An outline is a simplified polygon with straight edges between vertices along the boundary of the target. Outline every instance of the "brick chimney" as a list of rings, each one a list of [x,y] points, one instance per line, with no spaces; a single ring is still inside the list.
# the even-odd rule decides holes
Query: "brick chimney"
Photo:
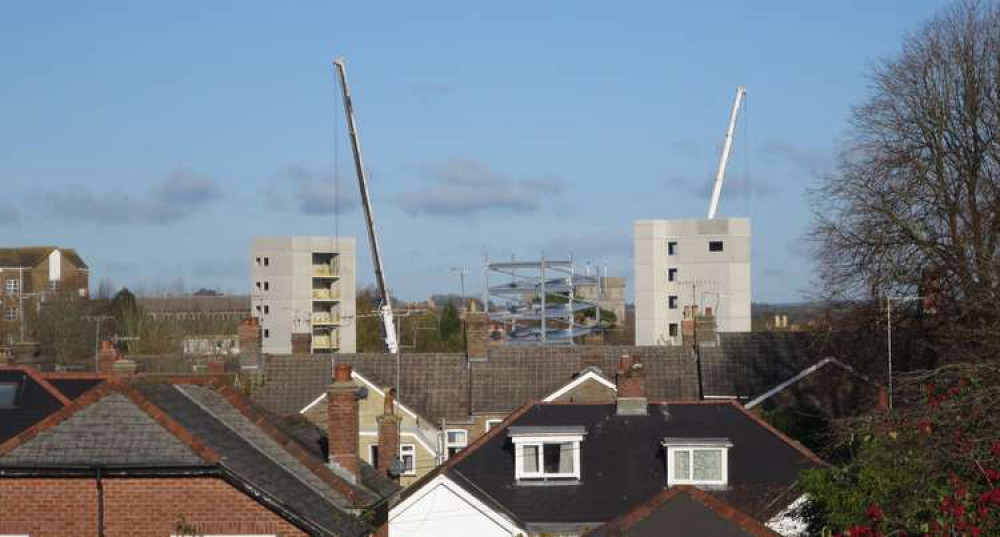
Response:
[[[220,357],[213,357],[208,360],[206,364],[207,373],[210,375],[225,375],[225,359]]]
[[[395,414],[395,389],[387,389],[385,393],[383,414],[376,417],[378,428],[378,463],[377,470],[398,481],[398,474],[392,471],[393,462],[398,459],[400,439],[400,424],[401,418]]]
[[[240,348],[240,354],[251,357],[255,357],[259,356],[261,348],[261,343],[260,339],[261,333],[259,321],[256,317],[250,317],[243,320],[238,329],[238,336]]]
[[[619,359],[619,367],[616,375],[617,395],[617,415],[647,415],[647,399],[644,392],[644,373],[641,361],[638,357],[623,354]]]
[[[112,364],[111,373],[114,377],[132,377],[136,375],[138,368],[138,364],[133,360],[121,358],[117,360]]]
[[[347,364],[337,364],[334,369],[333,383],[327,389],[327,417],[328,449],[330,462],[339,466],[356,481],[360,481],[360,468],[358,455],[359,418],[358,387],[352,379],[352,367]]]
[[[487,356],[487,350],[490,344],[490,323],[487,312],[478,312],[470,310],[464,313],[465,326],[468,349],[468,356],[471,358],[483,358]]]
[[[97,372],[110,375],[112,372],[114,362],[119,358],[119,354],[113,343],[106,340],[101,342],[100,348],[98,355]]]

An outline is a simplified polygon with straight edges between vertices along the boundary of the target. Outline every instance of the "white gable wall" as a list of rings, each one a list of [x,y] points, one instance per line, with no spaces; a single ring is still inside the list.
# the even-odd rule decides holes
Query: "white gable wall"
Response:
[[[505,516],[495,511],[473,496],[447,477],[440,474],[407,499],[391,509],[389,516],[389,534],[410,537],[442,537],[457,536],[492,537],[510,537],[527,533]]]

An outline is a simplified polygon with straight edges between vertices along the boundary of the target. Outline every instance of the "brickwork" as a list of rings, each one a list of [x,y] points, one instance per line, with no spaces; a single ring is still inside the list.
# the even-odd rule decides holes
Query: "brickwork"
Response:
[[[106,478],[102,480],[104,504],[105,537],[126,537],[138,535],[171,535],[182,520],[206,534],[273,534],[282,537],[303,536],[308,535],[217,477],[195,478]],[[26,534],[35,537],[96,537],[98,493],[95,478],[0,478],[0,534]]]
[[[358,408],[358,387],[351,378],[351,367],[345,364],[339,364],[336,368],[333,383],[327,391],[327,413],[328,441],[330,457],[345,470],[356,476],[360,475],[357,450],[358,446],[359,423]]]

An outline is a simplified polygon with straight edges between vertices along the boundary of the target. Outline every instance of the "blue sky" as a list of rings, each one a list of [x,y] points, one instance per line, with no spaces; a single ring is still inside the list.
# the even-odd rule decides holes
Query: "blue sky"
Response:
[[[0,19],[0,242],[13,245],[52,244],[76,247],[91,266],[93,284],[103,278],[142,289],[215,287],[232,293],[248,292],[248,245],[256,235],[341,234],[359,237],[359,282],[373,281],[332,58],[346,56],[390,282],[395,294],[409,300],[459,289],[450,267],[469,267],[469,292],[479,288],[483,254],[496,258],[574,255],[581,268],[589,259],[631,279],[631,225],[638,218],[702,218],[736,85],[749,89],[719,213],[752,217],[754,301],[797,301],[809,289],[812,264],[799,239],[811,219],[804,192],[831,164],[851,106],[866,97],[868,64],[898,51],[902,38],[945,4],[918,0],[874,2],[333,2],[121,2],[84,0],[75,2],[4,2]]]

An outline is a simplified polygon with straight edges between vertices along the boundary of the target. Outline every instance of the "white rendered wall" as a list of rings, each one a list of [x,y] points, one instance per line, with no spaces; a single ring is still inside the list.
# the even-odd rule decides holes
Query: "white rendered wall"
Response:
[[[724,218],[708,220],[641,220],[634,223],[635,300],[636,314],[636,345],[667,345],[680,343],[680,325],[685,305],[709,306],[716,310],[718,332],[747,332],[751,330],[750,223],[747,218]],[[723,252],[709,251],[711,241],[723,241]],[[677,324],[677,338],[669,337],[669,324]],[[672,282],[667,278],[671,267],[677,270],[676,280]],[[677,242],[675,255],[668,255],[668,244]],[[670,296],[677,296],[675,309],[669,308]]]
[[[254,239],[250,258],[252,315],[260,320],[262,330],[268,335],[262,339],[262,352],[272,354],[287,354],[292,352],[291,337],[293,333],[309,334],[313,332],[312,322],[313,300],[312,292],[313,280],[312,253],[339,253],[339,306],[342,323],[337,329],[340,340],[339,352],[352,353],[356,351],[355,296],[355,239],[348,237],[275,237]],[[262,262],[265,257],[268,261],[267,266]],[[268,289],[262,289],[265,281]]]
[[[528,533],[513,525],[510,520],[494,511],[446,477],[438,476],[405,500],[391,509],[389,517],[389,535],[412,537],[510,537]]]

